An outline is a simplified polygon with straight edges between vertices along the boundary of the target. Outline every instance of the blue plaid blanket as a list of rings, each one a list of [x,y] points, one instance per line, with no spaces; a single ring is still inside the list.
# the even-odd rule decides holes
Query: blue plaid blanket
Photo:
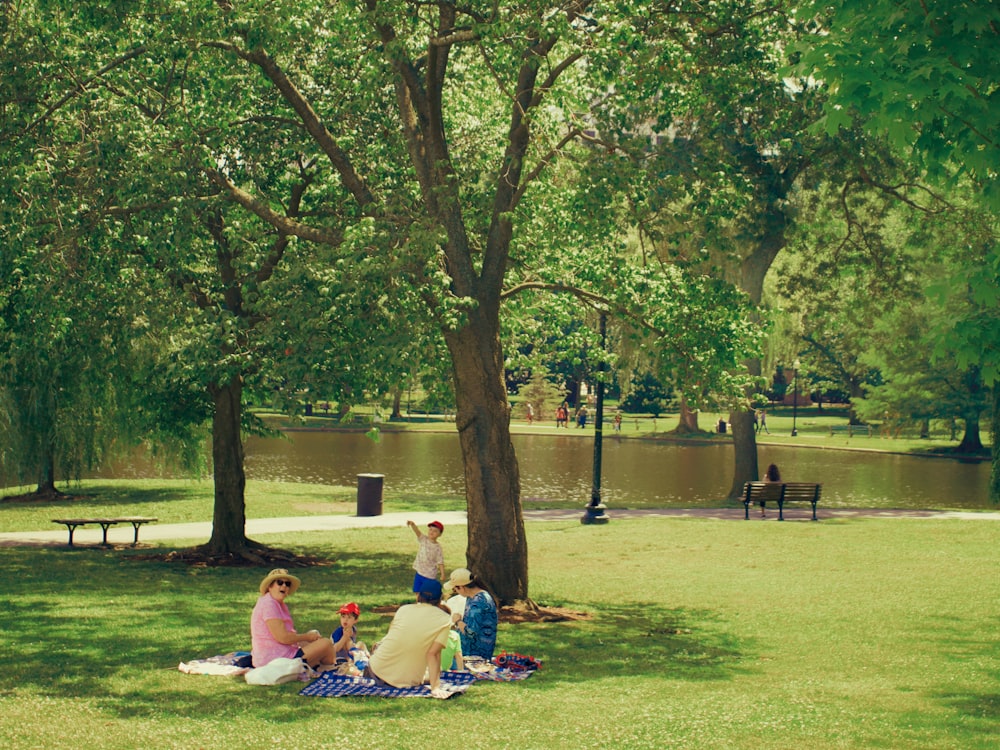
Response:
[[[426,685],[407,688],[398,688],[386,685],[380,685],[370,679],[340,675],[333,672],[325,672],[300,691],[298,695],[318,697],[369,696],[396,698],[401,697],[431,697],[430,687]],[[470,672],[445,671],[441,673],[441,688],[452,695],[465,692],[470,684],[476,681],[476,677]]]

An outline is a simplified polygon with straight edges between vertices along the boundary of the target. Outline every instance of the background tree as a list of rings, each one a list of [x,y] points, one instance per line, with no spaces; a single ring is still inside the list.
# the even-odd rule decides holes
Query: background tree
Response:
[[[919,0],[847,0],[833,4],[821,1],[805,4],[800,12],[815,32],[801,41],[798,70],[821,79],[828,94],[822,126],[832,135],[856,121],[872,132],[885,135],[900,152],[909,155],[923,171],[947,181],[959,171],[966,171],[981,188],[986,201],[994,210],[1000,207],[1000,105],[995,94],[1000,78],[1000,60],[995,53],[1000,36],[1000,8],[989,0],[972,0],[923,2]]]
[[[0,6],[0,290],[0,347],[5,365],[0,371],[0,393],[6,412],[2,465],[6,478],[37,483],[35,497],[47,498],[56,493],[55,479],[75,477],[110,453],[127,451],[139,440],[153,440],[176,447],[192,444],[193,423],[184,383],[168,383],[154,375],[160,362],[154,308],[130,275],[121,273],[114,259],[113,237],[90,208],[108,197],[100,178],[118,120],[114,113],[87,106],[87,90],[94,80],[90,44],[108,32],[106,16],[91,17],[92,24],[77,24],[74,13],[46,13],[35,2]],[[101,62],[104,72],[126,63],[131,56],[111,56]],[[182,448],[179,452],[192,460],[193,452]]]
[[[551,269],[576,267],[570,251],[584,260],[576,281],[608,286],[620,280],[608,271],[619,258],[592,239],[573,247],[579,228],[567,234],[562,212],[527,199],[546,192],[551,167],[586,136],[577,116],[607,95],[609,82],[621,73],[617,35],[630,27],[628,19],[609,16],[606,30],[598,20],[580,15],[589,3],[573,3],[558,15],[533,2],[508,4],[489,17],[451,4],[394,6],[369,0],[362,15],[342,14],[327,39],[303,34],[296,19],[310,15],[308,6],[292,13],[279,30],[273,24],[273,13],[257,20],[249,6],[223,17],[231,25],[210,45],[232,61],[241,60],[264,75],[334,170],[361,214],[395,222],[385,230],[408,266],[443,333],[451,358],[469,509],[468,565],[489,581],[504,602],[527,598],[527,550],[520,508],[519,473],[510,439],[500,329],[501,302],[506,289],[538,288],[538,278],[507,278],[513,268]],[[318,74],[304,67],[322,40],[328,61],[339,60],[352,72],[373,76],[366,92],[392,91],[396,99],[369,103],[380,112],[391,103],[406,152],[385,151],[377,161],[353,146],[379,139],[337,126],[340,103],[325,90],[304,85]],[[285,222],[263,191],[246,189],[210,165],[204,171],[237,202],[288,233],[310,240],[313,232],[304,221]],[[655,269],[646,269],[636,287],[629,283],[620,288],[618,300],[634,304],[638,295],[664,302],[687,281],[676,276],[657,283]],[[676,335],[681,306],[667,303],[659,312],[658,331]],[[613,194],[611,186],[598,183],[584,216],[601,216],[598,210]],[[605,153],[586,148],[574,152],[583,163],[608,158]],[[414,180],[398,187],[381,178],[408,172]],[[593,186],[594,168],[571,183]],[[707,289],[701,285],[685,300],[690,308]],[[661,335],[664,350],[679,339]],[[370,29],[372,36],[358,41],[358,29]],[[514,243],[515,225],[527,234]],[[581,201],[584,193],[570,189],[572,199]],[[600,64],[583,66],[588,54]],[[533,246],[525,238],[547,238]]]
[[[817,1],[805,7],[814,22],[815,33],[803,42],[799,71],[823,81],[829,93],[824,128],[832,133],[851,122],[888,137],[895,146],[941,184],[952,184],[956,175],[969,174],[987,210],[995,215],[1000,203],[1000,104],[995,93],[1000,82],[1000,61],[994,53],[1000,33],[1000,8],[987,0],[924,3],[917,0],[879,0],[875,3],[847,2],[831,5]],[[964,279],[975,291],[976,309],[944,331],[937,350],[953,352],[960,368],[976,364],[985,384],[992,386],[1000,375],[998,320],[1000,316],[1000,252],[995,243],[964,268]],[[1000,447],[995,437],[1000,433],[1000,402],[994,387],[992,499],[1000,503]]]

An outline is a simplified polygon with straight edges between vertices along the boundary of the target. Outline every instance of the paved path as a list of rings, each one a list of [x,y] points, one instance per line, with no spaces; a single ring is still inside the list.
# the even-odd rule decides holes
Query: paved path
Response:
[[[252,538],[273,534],[303,531],[332,531],[355,528],[380,527],[405,527],[407,519],[423,525],[437,519],[446,526],[467,524],[466,511],[435,512],[391,513],[369,517],[345,515],[299,516],[247,520],[246,533]],[[919,518],[989,520],[1000,521],[1000,512],[970,512],[873,509],[820,509],[820,519],[871,517],[882,518]],[[743,509],[739,507],[726,508],[606,510],[609,520],[648,517],[676,517],[709,518],[721,520],[743,520]],[[140,543],[168,540],[208,540],[211,535],[211,521],[179,524],[144,524],[139,533]],[[64,526],[54,524],[51,530],[0,533],[0,546],[66,546],[69,533]],[[583,508],[551,510],[525,510],[525,521],[551,521],[578,522],[584,514]],[[74,534],[74,544],[83,545],[99,544],[102,537],[101,527],[94,525],[77,528]],[[132,525],[120,524],[108,530],[108,542],[114,544],[130,543],[133,536]],[[792,508],[786,515],[789,521],[809,520],[808,509]],[[777,521],[777,513],[775,509],[769,513],[765,522]],[[760,522],[760,518],[751,512],[751,521]]]

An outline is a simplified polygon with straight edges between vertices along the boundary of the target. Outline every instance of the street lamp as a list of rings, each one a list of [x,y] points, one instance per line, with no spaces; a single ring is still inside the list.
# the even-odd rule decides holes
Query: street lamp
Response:
[[[793,437],[797,436],[797,429],[796,425],[797,421],[797,405],[799,394],[799,386],[797,378],[797,372],[800,366],[800,361],[797,357],[793,364],[793,379],[794,383],[793,406],[793,425],[791,433]]]
[[[599,327],[601,342],[601,356],[598,366],[598,376],[596,388],[596,402],[594,450],[593,455],[592,488],[591,499],[581,520],[582,524],[604,524],[610,520],[604,511],[606,507],[601,500],[602,443],[603,431],[604,374],[608,368],[605,359],[606,335],[606,314],[602,312],[599,319]]]

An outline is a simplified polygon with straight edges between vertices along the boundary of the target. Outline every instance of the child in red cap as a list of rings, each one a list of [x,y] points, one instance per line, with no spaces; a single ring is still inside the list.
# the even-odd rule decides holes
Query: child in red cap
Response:
[[[431,581],[437,582],[444,578],[444,564],[443,549],[437,540],[443,532],[443,526],[440,522],[435,520],[428,524],[428,530],[425,535],[412,520],[406,523],[417,536],[419,547],[413,566],[415,572],[413,584],[413,593],[418,594],[422,591],[426,582]]]
[[[340,621],[341,625],[333,632],[331,639],[334,644],[337,662],[352,660],[351,649],[357,648],[357,631],[356,624],[360,616],[359,606],[354,602],[350,602],[339,608]]]

